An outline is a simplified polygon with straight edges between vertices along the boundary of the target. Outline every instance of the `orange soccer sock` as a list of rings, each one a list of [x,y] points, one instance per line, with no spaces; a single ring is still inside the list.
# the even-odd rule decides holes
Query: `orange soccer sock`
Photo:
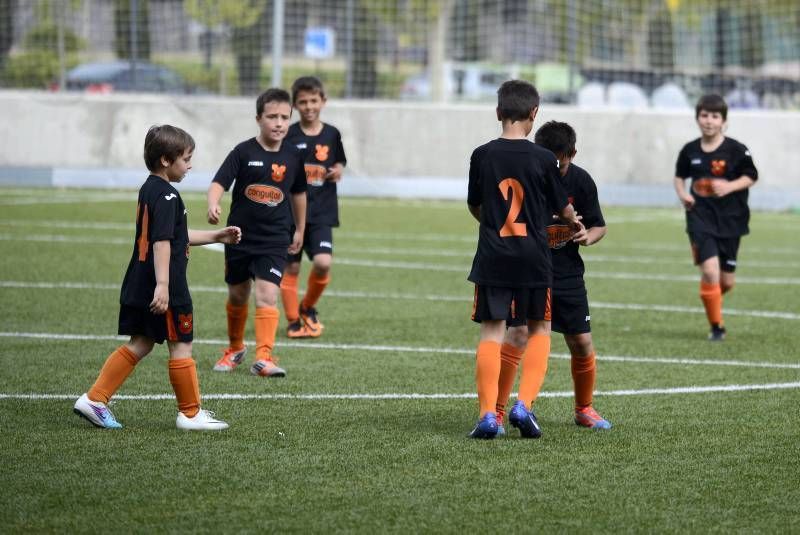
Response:
[[[493,412],[497,403],[498,387],[498,379],[500,374],[501,360],[501,344],[493,341],[481,341],[478,345],[476,353],[476,380],[480,409],[480,417],[489,412]]]
[[[722,326],[722,295],[721,288],[719,283],[708,283],[700,281],[700,297],[703,302],[708,320],[711,325]]]
[[[287,321],[290,323],[297,321],[299,317],[298,278],[298,274],[284,274],[280,286],[282,301]]]
[[[307,309],[315,306],[326,287],[330,281],[330,275],[319,276],[313,269],[308,278],[306,293],[302,302],[303,308]]]
[[[170,382],[176,395],[178,410],[191,419],[200,411],[200,395],[199,384],[196,371],[196,364],[192,357],[173,359],[168,360],[168,365]]]
[[[264,359],[268,360],[272,359],[272,350],[274,346],[275,338],[280,314],[276,307],[267,306],[269,307],[260,307],[256,308],[255,323],[256,351],[256,360]]]
[[[124,345],[118,348],[108,356],[95,382],[88,392],[87,395],[90,400],[104,403],[108,403],[110,399],[117,391],[132,372],[138,362],[137,356]]]
[[[501,347],[501,363],[498,384],[498,392],[496,406],[496,412],[499,419],[504,418],[506,406],[515,382],[518,367],[524,352],[524,348],[519,348],[505,342]]]
[[[572,356],[571,361],[571,370],[573,379],[575,398],[575,404],[576,408],[586,407],[591,405],[593,400],[593,393],[596,375],[596,362],[595,353],[591,353],[588,357],[578,357]]]
[[[230,347],[237,350],[244,348],[244,334],[248,313],[248,305],[234,305],[227,301],[226,306],[228,329],[228,334],[230,342]]]
[[[524,402],[527,409],[530,410],[532,404],[538,395],[546,375],[551,344],[550,334],[536,334],[529,337],[527,346],[524,353],[523,357],[518,399]]]

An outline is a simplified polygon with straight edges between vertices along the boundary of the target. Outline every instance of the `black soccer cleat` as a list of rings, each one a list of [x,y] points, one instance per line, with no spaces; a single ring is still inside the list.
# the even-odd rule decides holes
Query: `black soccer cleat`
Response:
[[[726,329],[718,325],[712,325],[710,333],[708,337],[709,341],[724,341],[726,334]]]

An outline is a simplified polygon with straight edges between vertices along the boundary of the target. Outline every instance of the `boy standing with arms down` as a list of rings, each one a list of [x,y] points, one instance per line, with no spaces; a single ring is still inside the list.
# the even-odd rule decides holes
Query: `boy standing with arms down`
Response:
[[[320,114],[327,100],[321,80],[310,75],[296,79],[292,86],[292,101],[300,116],[299,121],[291,125],[287,134],[286,143],[296,146],[303,155],[308,186],[308,202],[305,232],[303,240],[305,252],[313,264],[307,282],[306,293],[302,301],[298,304],[298,278],[302,257],[302,251],[290,255],[281,284],[282,301],[288,323],[287,334],[289,338],[320,337],[324,326],[319,322],[315,306],[330,280],[329,272],[332,263],[333,245],[332,227],[339,227],[337,193],[337,184],[341,179],[346,160],[340,132],[333,126],[321,121]]]
[[[519,317],[527,320],[529,336],[522,360],[522,371],[518,400],[510,412],[509,419],[525,438],[539,438],[542,432],[530,407],[540,388],[546,371],[550,348],[550,290],[552,283],[552,268],[545,227],[550,223],[552,213],[559,214],[575,232],[582,228],[558,178],[558,161],[552,153],[528,141],[539,104],[539,96],[534,86],[524,81],[514,80],[504,83],[498,90],[497,118],[502,122],[502,136],[474,150],[470,162],[468,197],[469,212],[480,222],[478,245],[468,279],[476,284],[472,320],[481,324],[480,339],[476,354],[476,380],[481,417],[469,437],[493,439],[498,431],[496,408],[501,364],[501,348],[506,328],[506,319]]]
[[[736,259],[741,237],[749,233],[748,190],[758,178],[758,173],[747,147],[735,140],[724,135],[727,116],[727,106],[721,95],[709,94],[700,98],[696,106],[696,120],[701,132],[701,137],[686,144],[678,155],[674,183],[675,190],[686,211],[687,228],[695,264],[699,266],[701,274],[700,293],[710,327],[709,341],[722,341],[726,334],[722,314],[722,296],[733,288],[735,280]],[[690,192],[685,191],[685,178],[691,178]]]
[[[141,360],[150,353],[156,343],[160,344],[167,340],[169,351],[169,375],[178,403],[177,427],[186,430],[219,430],[227,428],[228,424],[214,418],[212,413],[200,408],[200,396],[195,362],[192,357],[193,311],[186,275],[190,246],[218,242],[233,244],[241,239],[239,227],[227,227],[218,231],[196,231],[187,229],[186,209],[179,193],[170,183],[180,182],[191,168],[191,160],[195,144],[190,135],[179,128],[163,125],[150,128],[145,138],[144,159],[151,174],[139,191],[136,218],[136,232],[133,251],[123,283],[120,297],[119,334],[130,335],[130,340],[116,350],[108,357],[93,386],[75,402],[74,412],[99,428],[115,429],[122,427],[106,405]]]
[[[589,307],[584,278],[584,265],[578,247],[593,245],[604,237],[607,230],[598,200],[596,185],[590,175],[572,162],[576,152],[576,133],[570,125],[562,122],[550,121],[536,131],[535,143],[555,154],[559,161],[560,181],[585,228],[576,234],[566,225],[556,222],[550,224],[547,229],[553,264],[552,330],[563,334],[571,355],[571,367],[575,396],[574,420],[577,425],[594,429],[611,429],[611,424],[593,409],[593,395],[596,373],[596,361],[591,332]],[[523,319],[509,320],[510,326],[501,349],[501,367],[497,408],[499,432],[503,433],[502,423],[506,405],[514,384],[517,368],[526,345],[527,334]]]
[[[306,200],[306,181],[302,156],[296,148],[284,142],[292,111],[289,94],[281,89],[271,88],[258,97],[256,105],[256,120],[260,130],[258,136],[238,144],[223,162],[208,190],[208,220],[212,225],[219,222],[221,214],[220,198],[233,185],[232,201],[228,224],[235,224],[243,229],[244,237],[240,244],[225,246],[225,280],[228,285],[229,294],[226,306],[229,344],[214,367],[215,371],[230,372],[240,364],[245,356],[244,333],[248,312],[248,301],[254,280],[256,305],[255,324],[256,350],[255,361],[250,370],[252,374],[264,377],[284,377],[286,372],[278,366],[272,352],[279,319],[277,297],[288,253],[294,254],[301,250],[305,224]]]

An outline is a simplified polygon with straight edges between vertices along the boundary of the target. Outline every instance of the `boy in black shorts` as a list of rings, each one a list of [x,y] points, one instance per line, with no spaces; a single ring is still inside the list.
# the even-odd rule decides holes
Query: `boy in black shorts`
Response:
[[[300,116],[299,121],[291,125],[287,134],[286,143],[296,146],[303,155],[308,186],[308,202],[304,241],[304,250],[313,264],[307,282],[306,292],[302,302],[298,304],[298,279],[303,251],[290,255],[281,284],[281,296],[288,324],[287,335],[291,338],[318,337],[322,334],[323,326],[319,321],[315,306],[330,281],[330,273],[333,251],[333,240],[332,227],[339,227],[337,193],[337,183],[341,180],[346,158],[339,130],[330,124],[321,122],[320,114],[327,100],[321,80],[311,75],[296,79],[292,86],[292,101]]]
[[[240,228],[232,226],[216,231],[196,231],[187,229],[186,209],[178,191],[170,183],[180,182],[191,168],[191,160],[195,144],[191,136],[180,128],[165,125],[150,127],[145,139],[144,158],[151,173],[139,191],[136,215],[136,232],[132,256],[123,282],[120,299],[119,334],[130,335],[130,340],[116,350],[108,357],[93,386],[76,401],[73,411],[99,428],[114,429],[122,427],[106,405],[139,362],[152,351],[154,345],[167,341],[169,352],[169,375],[178,403],[177,427],[186,430],[219,430],[227,428],[228,424],[215,418],[212,413],[200,408],[200,396],[195,362],[192,357],[193,311],[186,275],[190,246],[218,242],[230,244],[238,242],[241,237]]]
[[[575,233],[582,227],[558,179],[558,160],[552,153],[527,140],[539,107],[539,96],[534,86],[524,81],[514,80],[504,83],[498,90],[497,118],[502,122],[502,136],[474,150],[470,162],[468,197],[469,212],[480,222],[478,245],[468,279],[476,284],[472,319],[480,324],[480,339],[476,354],[476,379],[480,411],[479,421],[469,437],[494,439],[498,432],[496,408],[501,364],[501,346],[505,334],[507,318],[523,318],[527,323],[529,337],[523,358],[518,400],[510,412],[509,419],[525,438],[538,438],[542,433],[531,407],[545,376],[550,348],[550,290],[552,283],[552,268],[546,229],[553,213],[558,213]]]
[[[678,155],[674,180],[675,190],[685,209],[688,233],[695,264],[699,266],[701,274],[700,294],[711,330],[708,338],[713,341],[722,341],[726,334],[722,316],[722,296],[734,287],[738,250],[741,237],[749,233],[748,189],[753,186],[759,177],[748,148],[735,140],[724,135],[727,117],[727,105],[720,95],[710,94],[700,98],[696,106],[696,120],[701,132],[701,137],[686,144]],[[685,178],[691,178],[690,192],[685,191]]]
[[[595,429],[610,429],[612,425],[593,409],[593,395],[596,373],[596,360],[591,333],[588,300],[583,276],[584,266],[578,247],[593,245],[605,236],[607,228],[599,205],[596,186],[590,175],[572,162],[576,152],[576,133],[568,123],[551,121],[542,126],[535,134],[535,143],[554,153],[559,160],[560,179],[570,202],[578,213],[585,228],[576,234],[566,225],[554,221],[547,228],[553,265],[552,330],[563,334],[571,355],[571,367],[575,396],[574,422],[578,425]],[[497,408],[499,432],[503,434],[502,419],[507,401],[513,387],[516,370],[526,344],[527,333],[522,320],[511,319],[501,351],[502,360]]]
[[[256,313],[255,319],[256,355],[249,372],[260,377],[284,377],[286,372],[278,366],[276,357],[272,354],[279,318],[277,298],[288,254],[295,254],[301,249],[305,223],[306,201],[306,180],[302,155],[295,147],[284,142],[292,111],[290,96],[284,89],[271,88],[258,97],[256,105],[256,121],[260,130],[258,136],[238,144],[228,155],[215,176],[208,190],[208,222],[217,225],[221,216],[220,198],[233,185],[232,201],[227,224],[242,227],[244,237],[239,244],[225,246],[225,278],[229,292],[226,308],[228,324],[229,346],[214,366],[215,371],[230,372],[241,363],[245,354],[244,336],[251,286],[255,286]]]

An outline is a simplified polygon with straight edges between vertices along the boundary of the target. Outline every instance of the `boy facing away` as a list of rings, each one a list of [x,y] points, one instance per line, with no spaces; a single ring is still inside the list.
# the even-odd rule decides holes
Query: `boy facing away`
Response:
[[[534,140],[536,144],[554,153],[559,161],[560,181],[585,228],[576,234],[566,225],[554,221],[547,227],[553,265],[552,310],[552,330],[563,334],[571,355],[571,368],[575,397],[574,421],[577,425],[594,429],[611,429],[611,424],[596,412],[593,406],[593,395],[596,373],[595,351],[592,340],[587,292],[583,277],[584,265],[578,247],[593,245],[604,237],[607,230],[598,199],[596,186],[590,174],[571,162],[576,154],[576,133],[568,123],[550,121],[537,130]],[[508,320],[509,326],[501,351],[501,367],[497,408],[499,433],[504,434],[503,421],[506,405],[514,384],[517,368],[527,342],[527,331],[521,318]]]
[[[260,134],[237,145],[225,159],[208,189],[208,223],[217,224],[221,216],[220,200],[224,192],[234,185],[228,224],[242,227],[244,237],[241,242],[225,246],[225,281],[228,286],[228,301],[226,305],[229,345],[214,366],[214,371],[231,372],[242,362],[245,355],[244,335],[251,287],[255,287],[255,321],[256,355],[249,372],[260,377],[284,377],[286,372],[278,366],[272,353],[279,319],[277,297],[288,255],[301,250],[305,224],[306,200],[306,180],[302,156],[296,148],[284,142],[292,111],[289,94],[282,89],[270,88],[257,98],[256,119]]]
[[[539,391],[546,371],[550,348],[550,290],[552,283],[552,268],[546,229],[554,212],[558,214],[575,233],[582,227],[559,181],[557,158],[551,152],[528,141],[539,104],[539,96],[534,86],[524,81],[514,80],[503,83],[498,91],[497,119],[502,122],[502,136],[474,150],[470,162],[468,196],[469,212],[480,222],[478,245],[468,279],[476,285],[472,319],[480,324],[480,339],[476,354],[476,380],[481,417],[469,437],[492,439],[498,434],[496,408],[501,367],[501,346],[505,335],[507,318],[522,318],[527,322],[528,340],[523,356],[518,400],[510,412],[509,419],[525,438],[538,438],[542,434],[531,406]]]
[[[191,168],[191,160],[195,144],[191,136],[180,128],[165,125],[151,127],[145,138],[144,159],[151,173],[139,191],[136,215],[136,230],[133,251],[121,289],[118,334],[130,336],[130,340],[109,355],[93,386],[75,402],[74,412],[99,428],[115,429],[122,427],[106,405],[141,360],[151,352],[154,346],[167,340],[169,355],[168,372],[178,403],[177,427],[186,430],[219,430],[227,428],[228,424],[213,417],[213,413],[200,408],[200,395],[195,362],[192,357],[193,311],[186,275],[190,246],[218,242],[229,244],[237,243],[241,238],[241,230],[235,226],[213,231],[190,230],[187,226],[187,212],[179,192],[170,183],[180,182]]]
[[[332,227],[339,227],[337,191],[337,183],[341,180],[346,158],[339,130],[330,124],[322,122],[320,115],[326,101],[323,85],[317,77],[306,76],[297,79],[292,86],[292,101],[300,116],[299,121],[291,125],[287,134],[286,143],[293,145],[303,154],[308,187],[307,193],[308,199],[304,240],[304,249],[312,264],[307,283],[306,292],[302,302],[298,303],[298,279],[302,257],[302,251],[290,255],[280,287],[283,304],[288,324],[287,333],[289,338],[319,337],[323,330],[315,306],[330,281],[330,273],[333,251],[333,238]]]
[[[690,241],[694,262],[701,271],[700,294],[710,326],[709,341],[722,341],[726,334],[722,314],[723,295],[731,290],[735,283],[735,272],[741,236],[749,233],[748,189],[758,180],[758,173],[747,147],[735,140],[724,135],[727,117],[727,105],[720,95],[711,94],[701,97],[696,105],[696,120],[702,136],[686,144],[678,155],[674,180],[675,190],[686,211],[687,232]],[[684,182],[687,177],[691,179],[690,192],[686,191]]]

